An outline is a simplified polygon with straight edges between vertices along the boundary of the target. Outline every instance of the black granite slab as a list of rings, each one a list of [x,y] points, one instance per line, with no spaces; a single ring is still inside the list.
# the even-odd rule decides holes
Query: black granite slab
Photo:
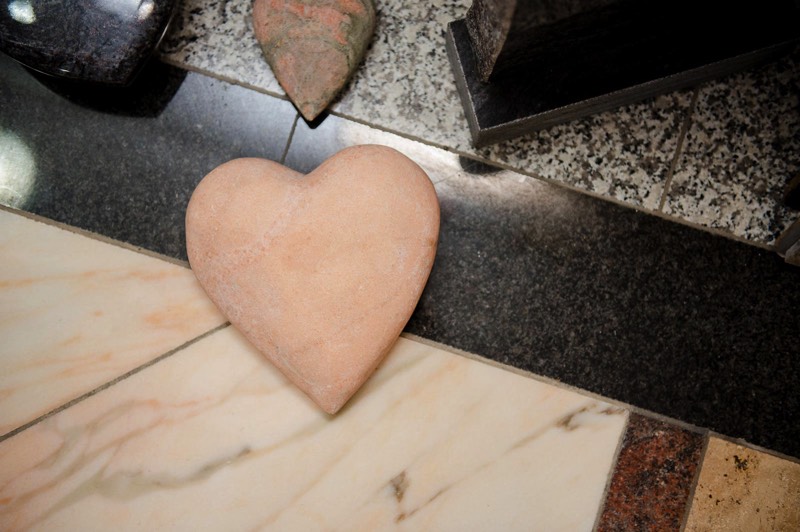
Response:
[[[486,84],[481,79],[466,22],[460,19],[447,26],[447,49],[474,144],[480,147],[581,117],[689,86],[732,72],[748,68],[789,50],[800,35],[800,8],[791,0],[769,0],[758,5],[707,0],[701,2],[677,1],[666,5],[628,0],[601,3],[587,11],[550,25],[513,28],[498,58],[498,64],[512,62],[512,66]],[[543,9],[537,2],[517,3],[515,18],[527,19],[524,12]],[[506,52],[510,52],[511,60],[503,62]]]
[[[0,184],[1,203],[185,260],[184,211],[196,183],[214,167],[236,157],[253,156],[281,159],[295,115],[291,103],[153,61],[130,88],[116,89],[47,80],[50,90],[10,59],[0,56],[0,149],[8,156],[0,160],[11,167],[0,173],[8,181]]]
[[[52,75],[112,84],[128,84],[148,60],[165,32],[177,4],[176,0],[111,1],[105,0],[2,0],[0,4],[0,49],[24,64],[39,71]]]
[[[800,288],[800,269],[785,265],[776,254],[532,179],[520,181],[518,176],[465,158],[449,167],[426,155],[423,145],[410,145],[406,154],[421,163],[435,181],[441,204],[440,240],[434,270],[406,331],[715,431],[800,457],[800,395],[795,391],[800,380]],[[388,134],[373,130],[372,138],[347,121],[331,116],[313,128],[299,121],[285,163],[305,173],[350,142],[386,142]]]

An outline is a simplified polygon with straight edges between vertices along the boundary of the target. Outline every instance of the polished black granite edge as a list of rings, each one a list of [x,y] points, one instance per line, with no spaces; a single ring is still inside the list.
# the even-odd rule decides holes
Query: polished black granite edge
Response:
[[[101,0],[72,0],[68,2],[48,0],[29,0],[25,1],[5,0],[0,11],[0,51],[8,54],[27,66],[49,75],[92,81],[97,83],[125,85],[131,82],[150,57],[164,34],[175,10],[176,0],[147,0],[130,2]]]
[[[332,116],[311,126],[299,120],[286,157],[286,165],[305,172],[349,143],[393,144],[424,166],[436,183],[443,218],[435,267],[418,306],[406,328],[408,332],[652,411],[794,456],[800,456],[799,397],[794,391],[800,376],[796,331],[800,330],[800,269],[788,267],[774,254],[543,182],[497,169]],[[13,192],[3,191],[2,203],[174,257],[184,259],[183,222],[185,206],[196,183],[214,166],[238,156],[281,157],[296,113],[287,102],[201,76],[169,70],[153,74],[153,98],[142,97],[139,112],[112,99],[96,110],[67,90],[67,98],[46,88],[16,64],[0,59],[0,99],[8,103],[0,119],[4,149],[13,148],[12,175],[25,177]]]
[[[237,157],[253,156],[279,159],[285,150],[295,113],[290,103],[227,83],[155,62],[148,65],[132,86],[121,88],[83,84],[34,75],[0,54],[0,99],[4,108],[0,118],[0,148],[14,155],[7,160],[16,179],[0,188],[0,203],[168,255],[185,260],[184,213],[193,189],[203,176],[220,164]]]

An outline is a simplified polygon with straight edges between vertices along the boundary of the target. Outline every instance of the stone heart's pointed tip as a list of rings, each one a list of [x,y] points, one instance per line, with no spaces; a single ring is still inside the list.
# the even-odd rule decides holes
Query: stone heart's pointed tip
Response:
[[[313,122],[325,109],[327,105],[326,104],[312,103],[307,103],[296,105],[299,111],[306,121]]]
[[[346,402],[341,404],[319,405],[322,409],[324,411],[328,414],[332,416],[337,414],[342,408]]]
[[[344,394],[342,389],[332,388],[324,391],[306,392],[314,403],[318,406],[325,412],[330,415],[335,415],[347,404],[351,397],[361,385],[360,383],[357,388]]]
[[[253,7],[253,27],[256,37],[277,80],[288,96],[296,105],[306,120],[313,121],[343,88],[363,59],[375,27],[375,8],[372,0],[328,0],[324,2],[305,0],[298,2],[276,2],[269,0],[255,0]]]

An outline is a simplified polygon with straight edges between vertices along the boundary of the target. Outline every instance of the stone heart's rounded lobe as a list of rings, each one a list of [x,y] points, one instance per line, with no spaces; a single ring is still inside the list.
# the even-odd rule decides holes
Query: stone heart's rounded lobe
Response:
[[[211,299],[247,339],[326,412],[336,413],[367,379],[394,344],[415,307],[432,267],[438,238],[439,208],[435,190],[423,169],[392,148],[368,145],[344,149],[306,176],[271,161],[259,159],[238,159],[221,165],[204,178],[193,193],[186,215],[187,250],[191,267]]]

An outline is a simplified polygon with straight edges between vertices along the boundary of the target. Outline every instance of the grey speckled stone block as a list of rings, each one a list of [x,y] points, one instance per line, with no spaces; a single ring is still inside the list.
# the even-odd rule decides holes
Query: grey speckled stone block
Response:
[[[770,243],[793,215],[779,206],[782,185],[791,170],[798,170],[798,131],[796,59],[782,60],[767,67],[720,80],[703,88],[668,197],[664,195],[694,91],[675,92],[568,123],[480,150],[471,147],[468,128],[445,50],[446,23],[464,16],[470,0],[435,0],[424,4],[388,0],[377,3],[377,30],[365,60],[332,108],[333,113],[530,175],[544,178],[647,210],[657,211],[664,199],[664,213],[702,226],[717,228],[759,243]],[[168,61],[282,96],[280,88],[263,60],[251,28],[250,0],[204,3],[188,0],[162,49]]]
[[[795,52],[770,65],[707,84],[700,91],[692,119],[664,207],[664,212],[704,226],[721,229],[758,243],[771,244],[800,214],[783,206],[782,201],[786,186],[800,168],[800,47]]]
[[[262,51],[253,33],[251,1],[247,0],[226,1],[216,0],[208,2],[200,0],[186,0],[180,3],[172,24],[159,49],[165,61],[252,87],[280,96],[286,96],[264,59]]]
[[[671,94],[567,124],[478,151],[472,147],[466,119],[459,98],[445,48],[446,23],[464,16],[470,0],[435,0],[431,2],[407,2],[388,0],[376,3],[377,21],[375,36],[363,62],[332,108],[335,113],[460,153],[478,157],[532,175],[536,175],[650,210],[657,210],[680,131],[691,97],[683,92]],[[280,91],[264,60],[258,57],[257,43],[252,35],[249,0],[203,4],[195,0],[188,0],[173,31],[162,48],[167,60],[273,93]]]
[[[692,91],[680,91],[660,96],[654,99],[593,115],[482,149],[478,153],[485,159],[597,194],[650,210],[657,210],[675,151],[678,146],[680,130],[685,119],[692,99]]]

